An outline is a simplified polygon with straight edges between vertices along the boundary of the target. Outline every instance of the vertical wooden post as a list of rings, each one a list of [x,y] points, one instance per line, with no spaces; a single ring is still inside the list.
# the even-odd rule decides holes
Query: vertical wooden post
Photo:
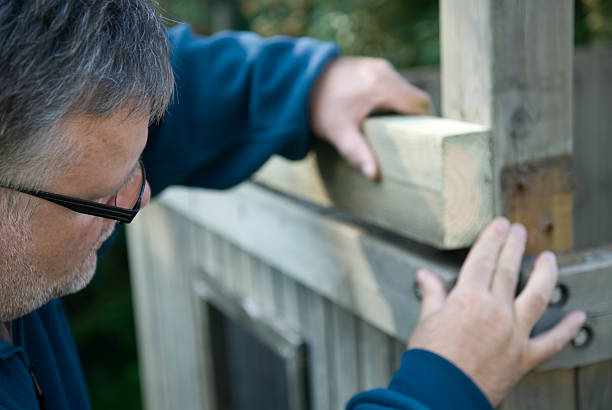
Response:
[[[494,190],[496,212],[526,225],[529,235],[527,252],[532,254],[545,249],[568,252],[573,246],[572,220],[573,188],[571,167],[572,141],[573,27],[573,0],[440,0],[441,38],[442,111],[444,116],[487,125],[492,129]],[[574,370],[531,374],[523,380],[502,405],[502,409],[549,408],[574,410]]]
[[[534,253],[543,249],[568,252],[572,247],[572,225],[573,187],[571,167],[572,138],[573,14],[573,0],[473,0],[467,1],[441,0],[442,108],[444,116],[490,126],[493,133],[493,162],[496,212],[525,224],[529,232],[528,253]]]

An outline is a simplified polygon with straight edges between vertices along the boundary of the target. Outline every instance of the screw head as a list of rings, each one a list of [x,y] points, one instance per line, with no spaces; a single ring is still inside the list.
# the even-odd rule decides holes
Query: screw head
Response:
[[[560,306],[564,305],[567,301],[568,297],[568,290],[566,286],[562,284],[557,284],[553,290],[550,300],[549,304],[552,306]]]
[[[583,326],[579,331],[572,341],[571,343],[573,347],[578,348],[582,348],[587,346],[590,342],[592,338],[592,331],[589,327]]]
[[[423,297],[423,293],[421,288],[417,281],[414,281],[413,286],[413,292],[417,300],[421,301]]]

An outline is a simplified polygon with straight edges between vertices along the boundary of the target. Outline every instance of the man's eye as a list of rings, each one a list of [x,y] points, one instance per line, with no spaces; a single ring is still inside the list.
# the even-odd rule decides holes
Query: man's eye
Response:
[[[116,194],[114,194],[100,199],[100,200],[96,201],[102,204],[114,206],[115,204],[116,198]]]

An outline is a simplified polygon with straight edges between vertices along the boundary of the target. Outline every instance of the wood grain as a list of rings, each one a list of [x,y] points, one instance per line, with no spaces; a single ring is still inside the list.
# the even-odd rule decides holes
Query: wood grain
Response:
[[[329,145],[319,144],[312,155],[304,161],[295,163],[278,158],[272,159],[253,179],[265,185],[323,205],[344,208],[365,221],[376,224],[408,237],[441,249],[454,249],[469,246],[493,214],[491,174],[491,158],[489,134],[485,127],[453,120],[431,117],[390,116],[369,118],[364,123],[364,132],[379,161],[382,176],[379,182],[368,181],[351,167]]]
[[[466,2],[442,0],[440,9],[441,33],[442,112],[444,116],[485,125],[491,128],[493,143],[493,164],[495,207],[496,213],[500,214],[508,207],[504,201],[510,199],[512,195],[505,195],[501,174],[505,168],[518,168],[534,160],[571,156],[572,150],[573,4],[572,0],[516,0],[512,1],[478,0]],[[547,249],[564,251],[571,236],[572,222],[554,220],[555,226],[568,226],[569,230],[556,229],[549,235],[540,236],[550,241],[538,240],[539,248],[532,251]],[[531,214],[523,220],[524,214],[512,214],[520,222],[524,222],[530,232],[546,229],[550,216],[543,206],[538,214]],[[564,197],[564,208],[571,208],[572,196]],[[554,202],[557,192],[550,192],[550,202]],[[568,170],[565,178],[571,179],[572,172]]]

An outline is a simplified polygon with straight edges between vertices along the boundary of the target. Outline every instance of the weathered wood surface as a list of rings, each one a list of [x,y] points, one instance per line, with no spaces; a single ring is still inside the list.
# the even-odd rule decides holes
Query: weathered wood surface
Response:
[[[386,385],[399,363],[398,347],[404,344],[396,340],[285,274],[223,237],[191,222],[187,222],[181,214],[157,203],[152,203],[129,229],[129,237],[134,284],[139,290],[135,295],[138,324],[138,334],[141,348],[142,380],[148,409],[173,409],[178,403],[185,408],[215,408],[215,377],[222,377],[211,372],[213,358],[209,344],[210,329],[206,326],[204,303],[211,304],[235,319],[247,317],[247,323],[258,322],[265,326],[246,326],[262,340],[278,340],[278,334],[287,335],[276,345],[288,344],[287,355],[301,336],[308,345],[311,408],[315,410],[342,409],[350,397],[359,391]],[[265,333],[266,327],[278,330]],[[154,244],[146,238],[155,238]]]
[[[493,142],[493,164],[496,213],[507,212],[510,218],[526,224],[530,239],[528,251],[533,253],[546,248],[558,251],[569,251],[572,246],[572,196],[567,194],[564,181],[571,178],[571,172],[565,165],[572,151],[573,2],[569,0],[516,0],[512,1],[480,0],[465,2],[442,0],[440,4],[441,32],[442,116],[491,126]],[[560,161],[553,174],[561,173],[558,186],[552,178],[550,192],[545,196],[530,196],[521,205],[520,212],[512,212],[520,208],[511,206],[515,190],[520,190],[522,186],[503,187],[502,174],[514,173],[528,184],[532,173],[540,170],[534,163],[555,158]]]
[[[612,358],[612,247],[608,246],[574,254],[564,255],[559,258],[560,267],[558,285],[567,291],[567,297],[565,303],[559,307],[561,313],[579,309],[584,310],[587,314],[587,326],[593,330],[592,336],[586,347],[581,349],[569,346],[540,368],[545,369],[580,366],[594,363]]]
[[[214,408],[214,382],[207,345],[205,315],[199,314],[204,294],[198,288],[198,280],[212,284],[244,306],[245,302],[258,318],[281,328],[285,327],[301,334],[311,350],[310,378],[319,382],[312,384],[310,393],[314,409],[339,408],[357,391],[386,385],[397,367],[405,346],[406,335],[384,329],[384,323],[359,311],[357,299],[344,307],[341,298],[321,296],[326,285],[309,283],[289,265],[275,266],[268,262],[263,252],[251,243],[253,232],[247,225],[242,231],[243,242],[239,243],[230,231],[219,231],[165,196],[162,204],[153,203],[129,230],[142,368],[147,408],[172,408],[178,402],[202,406],[197,408]],[[612,250],[604,248],[597,251],[561,257],[560,283],[570,290],[564,309],[569,310],[579,306],[587,310],[590,325],[595,329],[593,340],[583,351],[570,347],[542,368],[576,366],[609,358],[612,322],[603,312],[609,311],[609,298],[604,298],[612,270]],[[537,372],[527,377],[504,402],[502,409],[564,409],[578,399],[587,410],[608,402],[606,396],[596,392],[610,376],[609,366],[598,364],[579,370]],[[399,312],[405,322],[418,313],[418,302],[412,293],[412,281],[406,281],[403,267],[417,264],[413,257],[406,259],[398,255],[407,252],[403,246],[379,245],[376,258],[369,260],[376,266],[378,260],[394,259],[372,275],[383,289],[394,287],[409,303],[398,304],[399,297],[391,298],[386,308]],[[334,250],[350,249],[350,237],[336,236],[333,229],[323,231],[279,252],[295,255],[309,241],[322,240],[322,246],[306,256],[314,260],[327,257],[321,253],[325,247],[334,246]],[[200,202],[190,198],[188,207],[232,226],[232,207],[215,199],[215,195],[237,196],[230,194],[206,193]],[[338,281],[329,270],[318,270],[322,265],[309,263],[310,273],[318,281]],[[289,221],[297,225],[305,223],[274,206],[266,212],[276,215],[286,229]],[[361,298],[377,313],[381,302],[369,303],[376,291],[370,290],[351,293],[353,298]],[[253,197],[235,202],[243,215],[252,215],[256,208],[244,205],[253,203]],[[343,283],[360,282],[350,274],[357,265],[334,265],[348,277]],[[340,231],[360,230],[318,215]],[[257,229],[256,239],[279,233],[274,226],[267,225],[267,232]],[[452,262],[446,265],[447,281],[452,281]],[[280,241],[287,241],[297,231],[291,230]],[[222,219],[216,210],[221,205],[226,210]],[[315,224],[309,224],[309,230],[317,231]],[[369,241],[385,241],[370,236]],[[422,255],[421,265],[428,259]],[[385,299],[390,295],[385,292],[381,297]],[[583,386],[577,391],[573,385]]]
[[[507,396],[499,408],[501,410],[578,410],[576,407],[576,384],[575,371],[572,369],[568,370],[556,370],[545,372],[533,372],[524,377]]]
[[[369,118],[363,123],[364,134],[378,158],[382,177],[376,182],[369,181],[351,167],[329,145],[319,144],[306,162],[292,162],[278,158],[271,160],[253,179],[266,185],[325,206],[337,206],[348,210],[365,221],[371,222],[413,239],[444,249],[455,249],[469,246],[480,231],[493,217],[490,138],[487,128],[469,123],[435,117],[386,116]]]
[[[529,236],[526,252],[531,255],[546,249],[562,252],[573,249],[573,193],[571,164],[572,146],[573,24],[573,0],[513,0],[509,1],[477,0],[467,2],[440,0],[442,103],[442,116],[488,125],[491,129],[493,144],[493,174],[495,211],[525,225]],[[574,370],[564,370],[532,375],[524,380],[504,404],[504,409],[575,408]],[[570,347],[562,352],[579,358],[585,355],[586,350],[579,353]],[[543,181],[546,189],[541,191]]]
[[[610,113],[612,102],[612,48],[607,45],[576,48],[574,56],[573,101],[573,166],[575,182],[573,232],[575,249],[582,249],[599,246],[612,240],[612,214],[609,209],[609,205],[612,201],[612,163],[609,159],[609,154],[612,150],[612,117]],[[440,108],[440,72],[438,67],[429,67],[406,70],[402,72],[405,77],[421,88],[425,89],[432,97],[435,106]]]
[[[247,184],[225,193],[174,188],[162,197],[164,205],[184,215],[228,241],[261,259],[267,264],[330,300],[391,336],[406,341],[417,322],[420,302],[413,292],[415,272],[422,266],[441,273],[447,284],[451,285],[460,267],[462,255],[441,253],[409,242],[393,242],[365,229],[318,213],[293,200],[285,198],[256,186]],[[597,250],[561,257],[560,285],[566,288],[569,295],[564,305],[552,308],[547,319],[556,320],[565,312],[575,309],[584,309],[588,316],[588,324],[593,330],[593,336],[587,348],[579,349],[569,346],[540,369],[565,368],[594,363],[612,357],[612,300],[609,296],[612,276],[612,251],[606,247]],[[212,260],[205,263],[214,267],[216,262]]]
[[[202,338],[204,322],[200,317],[187,268],[197,253],[192,247],[192,224],[179,215],[173,215],[155,206],[146,211],[153,224],[134,224],[128,231],[132,282],[133,286],[143,392],[147,409],[214,409],[214,390],[203,383],[209,365],[203,356],[207,346]]]
[[[580,410],[591,410],[608,409],[612,407],[612,361],[606,361],[577,369],[577,382],[578,399],[577,403]]]
[[[574,93],[574,156],[576,187],[574,211],[574,224],[575,246],[579,249],[597,246],[607,242],[612,242],[612,213],[609,208],[612,203],[612,162],[609,157],[612,150],[612,116],[610,112],[612,102],[612,48],[595,47],[587,49],[577,49],[575,54]]]
[[[458,261],[432,249],[412,243],[396,246],[375,236],[360,228],[317,213],[292,200],[251,184],[246,184],[227,192],[204,191],[174,188],[166,192],[161,199],[164,204],[231,242],[308,287],[375,325],[389,334],[406,340],[417,319],[420,303],[413,292],[416,271],[424,267],[439,273],[450,283],[455,277],[459,267]]]

